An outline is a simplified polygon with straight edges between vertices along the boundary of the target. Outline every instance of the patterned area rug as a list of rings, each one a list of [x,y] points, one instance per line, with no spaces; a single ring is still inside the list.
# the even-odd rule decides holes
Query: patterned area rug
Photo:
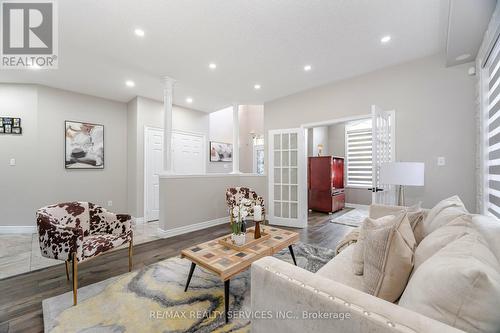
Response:
[[[367,216],[368,218],[368,208],[347,208],[339,212],[340,213],[344,212],[345,210],[349,209],[348,211],[338,216],[334,216],[329,222],[333,223],[350,226],[355,227],[361,226],[362,223]]]
[[[79,305],[72,307],[72,292],[43,300],[43,312],[45,332],[218,332],[250,332],[250,323],[249,319],[232,319],[227,325],[223,319],[224,303],[223,283],[213,274],[197,266],[189,287],[188,292],[183,292],[191,261],[174,257],[133,272],[116,277],[79,289]],[[298,265],[314,273],[334,257],[334,250],[299,243],[293,247]],[[230,311],[250,311],[250,271],[246,270],[231,280],[230,291]],[[293,263],[287,248],[274,256],[282,260]]]

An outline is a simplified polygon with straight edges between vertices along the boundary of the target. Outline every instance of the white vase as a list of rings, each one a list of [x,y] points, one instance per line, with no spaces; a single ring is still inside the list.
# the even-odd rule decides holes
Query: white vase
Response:
[[[231,234],[231,238],[235,245],[240,246],[244,245],[246,240],[246,235],[245,233],[241,233],[239,234]]]

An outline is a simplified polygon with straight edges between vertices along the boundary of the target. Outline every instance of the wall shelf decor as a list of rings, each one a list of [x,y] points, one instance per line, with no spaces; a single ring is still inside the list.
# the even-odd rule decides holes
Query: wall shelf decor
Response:
[[[21,119],[21,118],[4,117],[0,117],[0,134],[9,134],[18,135],[22,134]]]

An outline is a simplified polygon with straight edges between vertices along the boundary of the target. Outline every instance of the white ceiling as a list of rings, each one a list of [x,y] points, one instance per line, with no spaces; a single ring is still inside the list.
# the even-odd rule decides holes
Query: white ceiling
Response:
[[[209,112],[222,108],[234,102],[245,104],[258,104],[330,82],[421,57],[445,51],[449,4],[447,0],[201,0],[65,0],[59,2],[59,70],[1,71],[0,82],[23,82],[37,83],[126,102],[138,95],[162,100],[161,76],[167,75],[177,79],[173,103]],[[380,37],[390,34],[392,41],[387,45],[381,46]],[[134,36],[134,29],[138,27],[145,29],[145,38]],[[136,82],[135,88],[127,88],[124,83],[128,78]],[[214,71],[208,70],[208,64],[213,61],[219,67]],[[311,64],[314,68],[308,73],[303,71],[304,64]],[[253,89],[255,82],[262,85],[260,92]],[[185,101],[188,95],[195,101],[189,106]]]

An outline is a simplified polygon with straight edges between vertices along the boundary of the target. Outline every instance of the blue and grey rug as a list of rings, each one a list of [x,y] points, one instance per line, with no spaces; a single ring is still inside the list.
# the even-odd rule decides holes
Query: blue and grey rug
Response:
[[[197,266],[188,291],[183,292],[191,261],[173,257],[142,269],[78,289],[79,305],[72,307],[72,292],[43,300],[43,312],[45,332],[211,332],[250,332],[250,321],[246,319],[233,319],[226,325],[223,317],[224,305],[223,283],[212,273]],[[299,243],[293,246],[298,265],[310,271],[315,272],[334,257],[334,250]],[[230,291],[230,311],[250,311],[250,271],[246,270],[231,280]],[[274,256],[282,260],[293,263],[287,248]]]

